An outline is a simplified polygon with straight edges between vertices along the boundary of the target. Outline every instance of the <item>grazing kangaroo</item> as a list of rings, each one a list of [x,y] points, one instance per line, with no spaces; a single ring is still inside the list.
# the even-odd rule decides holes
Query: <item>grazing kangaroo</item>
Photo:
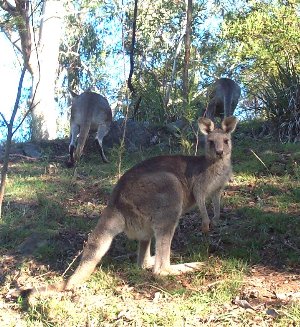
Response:
[[[232,116],[237,105],[241,92],[240,86],[232,80],[228,78],[220,78],[213,83],[209,88],[208,93],[208,105],[206,111],[206,116],[213,120],[216,116],[224,118],[227,117]]]
[[[26,295],[41,292],[60,291],[73,289],[88,278],[110,247],[113,239],[119,233],[124,232],[128,237],[139,241],[137,264],[143,268],[153,267],[153,273],[157,275],[176,274],[188,271],[192,271],[199,267],[195,263],[174,265],[170,265],[170,249],[173,236],[181,216],[196,204],[198,205],[202,219],[202,232],[208,232],[211,225],[216,225],[220,215],[220,202],[221,192],[232,173],[231,160],[231,133],[236,129],[237,119],[233,117],[227,117],[222,121],[221,128],[215,128],[213,122],[207,118],[199,118],[199,129],[206,137],[206,145],[205,156],[196,156],[170,155],[154,157],[139,163],[125,173],[120,179],[114,189],[107,206],[103,211],[97,225],[89,237],[85,247],[78,267],[68,280],[58,284],[41,289],[24,291]],[[209,198],[213,200],[214,216],[210,222],[206,208],[206,202]],[[153,237],[155,238],[155,256],[150,255],[150,244]]]
[[[89,133],[91,131],[96,131],[96,139],[99,145],[101,157],[104,162],[108,162],[103,150],[102,143],[104,137],[109,131],[112,120],[112,111],[106,98],[96,93],[87,91],[79,95],[71,91],[72,99],[70,129],[70,138],[68,167],[72,167],[80,158]],[[77,140],[77,146],[75,145]]]

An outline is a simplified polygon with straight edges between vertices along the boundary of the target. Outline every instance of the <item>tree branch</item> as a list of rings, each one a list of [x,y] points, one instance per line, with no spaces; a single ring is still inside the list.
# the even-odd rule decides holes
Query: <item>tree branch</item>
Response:
[[[16,7],[12,5],[6,0],[0,0],[0,7],[5,11],[11,14],[11,15],[15,15],[16,13]]]
[[[6,126],[8,126],[8,123],[3,114],[0,112],[0,114]]]
[[[14,135],[16,132],[20,127],[23,123],[24,121],[32,110],[40,103],[38,102],[33,105],[31,104],[29,108],[25,114],[24,115],[21,121],[17,126],[12,133]]]
[[[22,70],[19,82],[16,99],[13,111],[11,117],[9,125],[11,125],[12,127],[18,108],[19,108],[19,104],[21,95],[22,88],[24,77],[26,70],[27,70],[25,64],[22,69]]]
[[[10,36],[8,32],[4,29],[2,29],[2,31],[6,37],[13,46],[14,47],[21,53],[22,53],[22,49],[16,44],[20,39],[18,38],[17,40],[13,41]]]

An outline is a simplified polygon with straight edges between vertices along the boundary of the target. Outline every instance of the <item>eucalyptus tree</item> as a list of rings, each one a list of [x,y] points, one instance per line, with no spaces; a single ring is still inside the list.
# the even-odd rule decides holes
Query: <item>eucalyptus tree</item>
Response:
[[[56,130],[55,89],[55,83],[57,75],[59,47],[63,21],[63,1],[48,0],[40,1],[32,1],[16,0],[14,1],[0,0],[1,14],[1,30],[7,37],[21,58],[32,77],[31,99],[30,99],[32,111],[32,140],[48,139],[52,139],[56,137]]]
[[[191,7],[193,1],[168,1],[164,0],[159,2],[147,1],[139,2],[136,22],[135,61],[135,68],[132,82],[137,92],[142,99],[138,114],[139,119],[150,120],[154,122],[161,122],[181,116],[183,111],[183,105],[182,100],[183,92],[188,93],[183,81],[187,87],[186,68],[184,74],[184,67],[187,68],[184,64],[188,54],[190,53],[189,61],[191,74],[188,78],[191,89],[193,89],[193,82],[198,83],[195,79],[199,62],[196,60],[198,44],[202,42],[193,38],[193,32],[203,24],[204,17],[205,1],[195,1]],[[126,28],[129,32],[126,36],[125,46],[129,54],[131,32],[130,27],[133,20],[134,6],[133,1],[129,1],[127,5]],[[190,41],[185,37],[187,30],[189,34],[191,42],[184,43],[185,40]],[[189,16],[186,15],[189,7]],[[187,18],[189,17],[189,21],[187,26]]]
[[[185,53],[184,57],[183,74],[183,97],[185,105],[186,109],[189,101],[189,72],[190,56],[191,36],[192,14],[192,4],[193,4],[192,0],[187,0],[186,3],[187,3],[186,8],[186,22],[185,43]]]
[[[101,1],[72,0],[68,2],[68,13],[65,20],[67,33],[65,33],[61,44],[60,61],[60,72],[64,78],[64,82],[66,86],[72,89],[84,90],[90,88],[102,89],[108,92],[108,78],[107,71],[111,72],[115,67],[111,67],[107,70],[105,68],[107,56],[113,56],[115,51],[116,52],[121,50],[116,48],[117,45],[115,32],[117,27],[113,17],[118,15],[118,5],[113,1],[109,1],[105,2]],[[121,37],[119,42],[121,45]]]
[[[239,11],[230,12],[226,15],[222,30],[222,38],[225,45],[224,50],[231,53],[235,60],[240,63],[239,70],[240,77],[248,92],[248,98],[252,100],[252,105],[260,115],[273,123],[273,130],[279,131],[280,137],[284,140],[293,140],[300,132],[300,112],[299,108],[300,102],[299,98],[300,88],[300,36],[299,32],[300,24],[300,3],[296,0],[284,1],[280,0],[272,1],[253,1]]]

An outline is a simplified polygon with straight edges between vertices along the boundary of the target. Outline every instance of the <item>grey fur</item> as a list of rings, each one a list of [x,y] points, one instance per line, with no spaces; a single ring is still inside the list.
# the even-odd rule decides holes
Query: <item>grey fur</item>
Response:
[[[89,132],[96,132],[96,139],[99,145],[101,157],[104,162],[108,162],[103,150],[102,143],[104,137],[108,132],[110,128],[112,120],[112,111],[106,98],[96,93],[88,91],[78,95],[70,90],[72,97],[71,115],[70,126],[70,134],[69,157],[68,166],[71,167],[79,160],[88,136]]]
[[[219,117],[223,118],[227,117],[232,116],[237,105],[241,94],[241,89],[239,85],[231,79],[227,78],[220,78],[211,85],[208,90],[208,105],[206,111],[206,116],[211,119],[214,120],[215,117]]]

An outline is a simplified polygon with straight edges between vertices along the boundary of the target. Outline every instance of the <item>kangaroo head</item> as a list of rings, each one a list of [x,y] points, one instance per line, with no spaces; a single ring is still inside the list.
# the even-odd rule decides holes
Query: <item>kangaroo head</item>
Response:
[[[210,119],[201,117],[198,122],[200,130],[206,137],[206,150],[205,154],[208,159],[221,159],[226,157],[230,157],[231,153],[232,146],[231,139],[231,134],[235,129],[238,121],[236,117],[232,116],[226,118],[222,121],[221,128],[215,128],[214,123]]]

